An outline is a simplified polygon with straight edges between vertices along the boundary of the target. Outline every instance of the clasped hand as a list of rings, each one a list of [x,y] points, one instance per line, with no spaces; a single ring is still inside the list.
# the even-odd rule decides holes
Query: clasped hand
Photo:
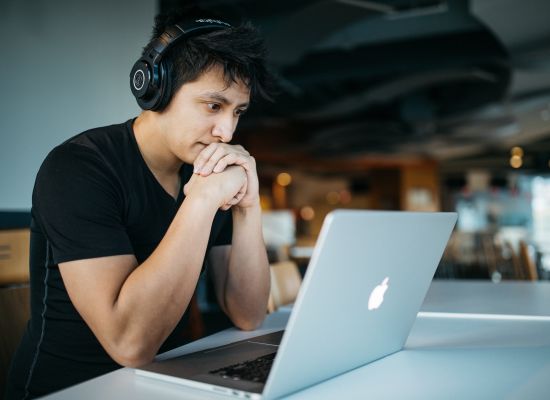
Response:
[[[236,185],[223,185],[228,192],[223,194],[223,204],[219,207],[224,211],[234,206],[245,208],[254,206],[259,204],[259,185],[257,176],[255,159],[241,145],[232,145],[224,143],[212,143],[201,151],[194,162],[194,174],[189,183],[193,180],[201,178],[212,177],[212,175],[222,174],[224,179],[234,180]],[[246,178],[243,184],[238,175],[242,175],[242,169],[240,174],[236,171],[231,171],[227,168],[231,166],[240,166],[246,172]],[[185,190],[189,189],[186,184]],[[227,184],[234,182],[225,182]]]

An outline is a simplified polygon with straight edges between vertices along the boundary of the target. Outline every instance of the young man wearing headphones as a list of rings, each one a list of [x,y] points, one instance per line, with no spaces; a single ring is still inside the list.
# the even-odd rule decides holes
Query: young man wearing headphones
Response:
[[[262,236],[257,172],[254,159],[243,147],[230,144],[239,119],[249,106],[251,96],[267,96],[268,73],[265,66],[263,44],[256,31],[248,25],[233,27],[220,20],[187,14],[157,17],[153,38],[130,73],[132,91],[144,110],[137,118],[122,124],[93,129],[77,135],[54,149],[47,157],[38,173],[33,194],[31,253],[31,320],[12,364],[7,395],[9,399],[30,398],[47,394],[124,366],[138,366],[151,362],[156,354],[182,344],[181,333],[187,322],[186,311],[204,265],[209,267],[220,307],[237,327],[247,330],[256,328],[264,319],[270,285],[268,263]]]

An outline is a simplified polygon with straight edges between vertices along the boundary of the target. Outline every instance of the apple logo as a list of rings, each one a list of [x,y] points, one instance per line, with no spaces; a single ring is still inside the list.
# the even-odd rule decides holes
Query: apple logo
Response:
[[[377,285],[373,290],[370,295],[368,303],[368,309],[373,310],[378,309],[384,300],[384,295],[388,287],[389,277],[386,277],[381,284]]]

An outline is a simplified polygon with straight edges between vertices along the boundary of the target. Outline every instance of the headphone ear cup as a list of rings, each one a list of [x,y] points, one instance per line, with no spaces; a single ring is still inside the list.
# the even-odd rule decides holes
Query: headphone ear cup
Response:
[[[159,99],[161,95],[162,79],[163,72],[161,67],[157,72],[152,70],[151,66],[147,62],[140,58],[134,65],[130,74],[130,82],[131,90],[135,97],[139,106],[144,110],[154,110],[158,105]]]
[[[160,81],[159,84],[159,96],[158,101],[153,110],[156,111],[162,111],[168,104],[171,98],[172,93],[171,92],[172,85],[171,84],[172,80],[171,77],[171,70],[166,64],[164,60],[162,60],[159,66]]]
[[[160,111],[166,107],[170,101],[172,94],[170,70],[163,62],[163,55],[169,47],[182,38],[188,37],[205,32],[231,27],[229,23],[214,19],[197,19],[192,23],[183,25],[183,28],[177,24],[168,28],[158,37],[152,40],[144,50],[142,56],[134,65],[130,74],[130,84],[132,92],[141,108],[147,110]]]
[[[131,90],[136,99],[141,99],[148,96],[147,95],[150,90],[151,85],[152,73],[151,69],[147,63],[140,59],[134,65],[130,73],[130,84]]]

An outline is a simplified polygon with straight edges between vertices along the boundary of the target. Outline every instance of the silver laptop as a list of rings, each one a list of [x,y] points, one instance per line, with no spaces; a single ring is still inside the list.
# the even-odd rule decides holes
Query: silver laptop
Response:
[[[273,399],[295,392],[398,351],[404,345],[430,284],[457,218],[456,213],[380,212],[357,210],[336,210],[327,215],[300,290],[285,330],[162,361],[157,361],[136,370],[138,374],[201,389],[248,399]]]

